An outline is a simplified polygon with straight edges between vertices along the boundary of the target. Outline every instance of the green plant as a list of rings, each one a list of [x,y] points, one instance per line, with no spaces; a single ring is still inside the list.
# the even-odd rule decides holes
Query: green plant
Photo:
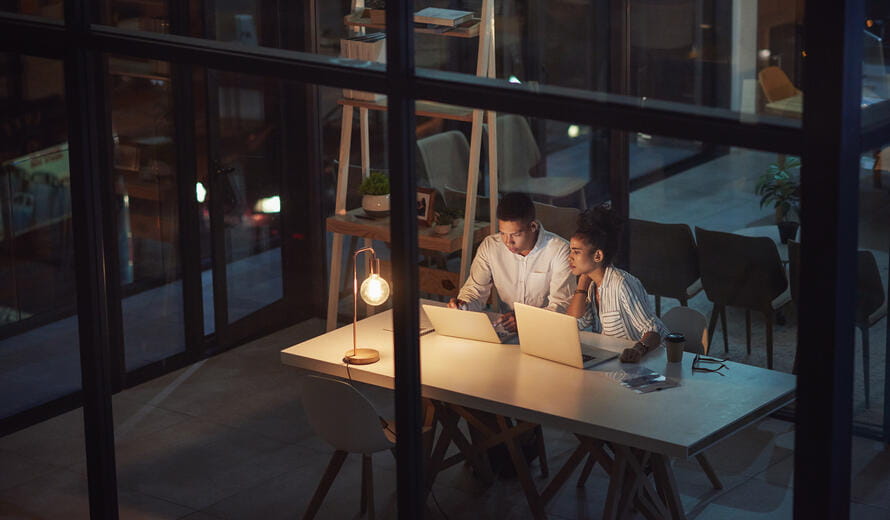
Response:
[[[790,157],[779,163],[774,163],[769,165],[766,172],[761,175],[755,188],[755,193],[761,196],[760,204],[761,208],[771,203],[776,210],[779,221],[787,220],[792,213],[799,215],[800,193],[800,185],[798,173],[802,162],[796,158]]]
[[[442,225],[453,224],[455,220],[462,217],[463,213],[462,209],[454,208],[454,209],[446,207],[436,213],[436,224]]]
[[[360,195],[385,195],[390,193],[390,186],[389,177],[385,174],[379,171],[371,171],[368,177],[364,179],[359,188]]]
[[[437,213],[435,223],[438,225],[450,225],[454,222],[454,217],[446,210]]]

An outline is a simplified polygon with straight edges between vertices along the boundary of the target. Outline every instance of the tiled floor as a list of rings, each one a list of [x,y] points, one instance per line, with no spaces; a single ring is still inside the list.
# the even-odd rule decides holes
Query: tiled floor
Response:
[[[193,519],[297,518],[301,515],[333,450],[313,435],[299,405],[301,371],[280,364],[279,349],[322,332],[322,320],[311,320],[114,396],[120,510],[123,519]],[[695,461],[674,461],[674,469],[690,519],[734,519],[791,518],[792,501],[793,424],[768,418],[707,451],[726,489],[714,491]],[[88,517],[81,413],[76,410],[0,440],[0,518],[45,519]],[[517,480],[500,478],[490,487],[483,486],[460,464],[439,476],[429,506],[428,519],[518,519],[531,517]],[[890,518],[890,453],[880,443],[856,438],[853,447],[853,518]],[[572,479],[546,508],[551,519],[599,519],[607,485],[606,475],[597,466],[585,488],[576,488]],[[318,518],[358,518],[360,460],[352,455],[335,482]],[[377,518],[395,518],[395,463],[386,452],[374,456],[375,497]],[[545,428],[550,465],[557,468],[575,447],[573,437],[567,432]],[[386,391],[361,384],[361,389],[375,404],[382,415],[392,416],[392,395]]]

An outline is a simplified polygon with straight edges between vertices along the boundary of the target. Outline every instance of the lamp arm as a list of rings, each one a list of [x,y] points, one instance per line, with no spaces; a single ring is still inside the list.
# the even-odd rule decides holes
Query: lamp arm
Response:
[[[375,251],[372,247],[365,247],[355,251],[353,262],[353,335],[353,354],[355,354],[357,346],[357,307],[358,291],[357,268],[357,258],[360,253],[366,252],[370,252],[371,256],[370,271],[374,274],[374,263],[376,260],[377,271],[379,274],[379,259],[377,259]]]

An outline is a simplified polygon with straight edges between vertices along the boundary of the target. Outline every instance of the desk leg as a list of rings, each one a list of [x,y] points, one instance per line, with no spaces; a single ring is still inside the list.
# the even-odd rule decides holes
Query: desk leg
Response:
[[[670,510],[671,517],[675,520],[686,520],[685,512],[680,498],[678,489],[674,475],[668,457],[660,454],[653,454],[651,459],[653,471],[660,494],[663,496],[667,506]]]
[[[527,462],[517,446],[515,440],[517,436],[508,436],[504,440],[517,473],[518,478],[525,494],[532,513],[534,517],[542,519],[546,518],[542,500],[532,479]],[[498,415],[497,420],[498,426],[502,433],[508,432],[514,428],[506,424],[506,417]]]

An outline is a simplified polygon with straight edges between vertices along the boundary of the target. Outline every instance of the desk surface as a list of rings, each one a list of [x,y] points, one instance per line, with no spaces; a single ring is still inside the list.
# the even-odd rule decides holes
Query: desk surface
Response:
[[[616,360],[585,371],[522,354],[518,345],[502,345],[448,337],[431,333],[421,338],[422,393],[427,397],[546,425],[675,457],[690,457],[794,400],[796,379],[793,375],[730,362],[724,376],[714,373],[692,373],[691,367],[693,356],[685,353],[682,364],[667,364],[663,347],[649,354],[642,364],[654,370],[680,380],[681,386],[647,394],[637,394],[610,378],[609,374],[622,365]],[[352,347],[352,326],[346,326],[288,348],[281,352],[282,363],[343,378],[347,375],[342,359],[344,352]],[[391,327],[392,311],[387,311],[358,322],[358,344],[379,350],[381,358],[376,364],[350,367],[351,378],[385,388],[394,388],[393,334],[383,328]],[[593,335],[582,332],[582,340],[590,341]]]

